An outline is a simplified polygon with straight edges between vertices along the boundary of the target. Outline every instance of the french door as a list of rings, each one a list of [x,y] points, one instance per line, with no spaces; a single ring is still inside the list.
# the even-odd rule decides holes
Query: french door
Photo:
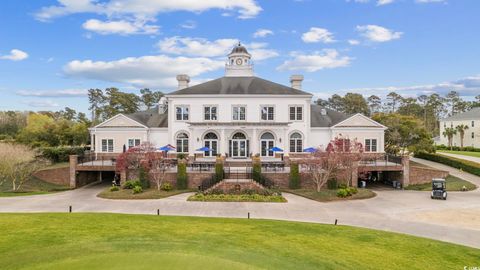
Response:
[[[246,158],[247,156],[247,140],[241,139],[235,139],[231,141],[231,156],[234,158]]]
[[[204,145],[204,146],[209,148],[212,151],[205,151],[204,154],[205,157],[213,157],[217,156],[218,142],[218,140],[205,140]]]
[[[273,157],[275,152],[268,150],[274,147],[274,140],[262,140],[260,141],[261,145],[261,156],[264,157]]]

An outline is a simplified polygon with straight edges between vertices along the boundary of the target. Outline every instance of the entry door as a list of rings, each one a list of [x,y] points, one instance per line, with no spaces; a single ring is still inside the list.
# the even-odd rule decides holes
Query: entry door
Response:
[[[274,141],[272,140],[261,140],[261,156],[266,157],[272,157],[274,156],[274,152],[268,150],[274,147]]]
[[[232,140],[232,157],[237,158],[242,158],[246,157],[246,140]]]

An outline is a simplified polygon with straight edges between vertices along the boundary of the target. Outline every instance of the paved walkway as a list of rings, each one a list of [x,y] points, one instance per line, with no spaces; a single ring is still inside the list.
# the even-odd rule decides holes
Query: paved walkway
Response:
[[[480,163],[480,158],[478,157],[469,156],[457,154],[448,153],[444,152],[437,152],[438,154],[453,157],[455,158],[467,160],[475,162]]]
[[[145,214],[156,214],[157,208],[164,215],[224,217],[246,218],[248,213],[254,218],[326,223],[331,224],[337,219],[339,224],[356,226],[403,233],[435,239],[480,248],[480,193],[479,189],[469,192],[450,192],[448,201],[431,200],[428,192],[390,190],[377,192],[377,196],[371,199],[363,200],[321,203],[290,194],[284,194],[289,203],[233,203],[211,202],[187,202],[186,198],[191,194],[182,194],[159,200],[112,200],[102,199],[95,196],[106,186],[98,185],[55,194],[0,198],[0,212],[68,212],[68,206],[72,204],[74,212],[103,212]],[[480,178],[456,171],[455,175],[480,184]],[[414,161],[430,164],[421,160]]]

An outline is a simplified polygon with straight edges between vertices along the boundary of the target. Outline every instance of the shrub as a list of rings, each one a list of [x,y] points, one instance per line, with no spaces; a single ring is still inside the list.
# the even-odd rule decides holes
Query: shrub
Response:
[[[39,147],[40,155],[41,156],[49,160],[54,163],[63,162],[68,162],[69,160],[69,155],[81,155],[85,152],[85,147],[77,147],[63,146],[60,146],[56,147]]]
[[[290,166],[289,184],[289,188],[292,189],[299,189],[300,187],[300,180],[299,169],[299,165],[296,163],[292,163]]]
[[[455,146],[449,147],[442,144],[443,145],[438,145],[435,147],[437,151],[438,150],[446,150],[461,151],[476,152],[480,152],[480,148],[476,148],[471,146],[465,146],[462,148],[458,146]]]
[[[187,155],[188,154],[182,153],[178,153],[177,155],[177,159],[182,160],[182,159],[186,159]]]
[[[141,186],[141,184],[139,180],[129,180],[131,181],[126,181],[123,187],[125,189],[132,189],[137,186]]]
[[[139,178],[140,186],[144,189],[146,189],[150,187],[150,183],[148,174],[146,170],[141,166],[139,169]]]
[[[119,191],[119,188],[117,186],[113,185],[114,186],[110,187],[110,191],[112,192]]]
[[[444,164],[464,171],[475,175],[480,176],[480,163],[478,163],[461,159],[439,155],[437,154],[433,154],[423,152],[415,154],[415,157],[432,161]]]
[[[163,183],[161,186],[161,190],[167,191],[171,191],[173,188],[171,184],[167,182],[168,183]]]
[[[347,187],[347,185],[343,183],[341,184],[339,184],[338,187],[340,189],[346,189]]]
[[[260,158],[256,157],[253,158],[252,172],[252,176],[253,180],[260,183],[262,182],[261,165]]]
[[[331,190],[334,190],[338,188],[338,184],[336,179],[332,178],[334,179],[329,179],[327,182],[327,188]]]
[[[358,193],[358,189],[354,187],[350,187],[347,189],[349,194],[352,195]]]
[[[224,177],[223,171],[224,173],[224,168],[223,163],[218,160],[217,161],[215,165],[215,181],[218,182],[222,181]]]
[[[188,185],[188,178],[186,164],[183,162],[182,162],[177,165],[177,187],[179,190],[186,189],[187,189]]]
[[[343,198],[347,197],[348,195],[349,197],[349,194],[347,190],[342,188],[340,189],[338,189],[337,192],[337,196]]]
[[[133,189],[133,194],[135,194],[142,193],[143,191],[142,187],[140,186],[135,186]]]

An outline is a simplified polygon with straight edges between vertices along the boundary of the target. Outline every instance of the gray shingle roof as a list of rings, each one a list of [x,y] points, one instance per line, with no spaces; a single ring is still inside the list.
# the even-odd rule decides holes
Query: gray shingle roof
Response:
[[[164,128],[168,127],[168,112],[161,114],[158,113],[158,107],[148,110],[124,115],[150,128]]]
[[[474,108],[469,111],[462,113],[456,114],[450,117],[441,120],[444,121],[452,121],[471,120],[480,120],[480,107],[476,107],[478,108]]]
[[[323,107],[315,104],[311,104],[311,127],[330,127],[335,125],[348,118],[349,116],[343,113],[328,109],[326,109]],[[326,115],[322,115],[321,110],[322,112],[322,108],[326,110]]]
[[[170,93],[167,95],[263,95],[307,95],[311,96],[310,93],[289,87],[263,79],[256,77],[224,77],[220,78]]]

